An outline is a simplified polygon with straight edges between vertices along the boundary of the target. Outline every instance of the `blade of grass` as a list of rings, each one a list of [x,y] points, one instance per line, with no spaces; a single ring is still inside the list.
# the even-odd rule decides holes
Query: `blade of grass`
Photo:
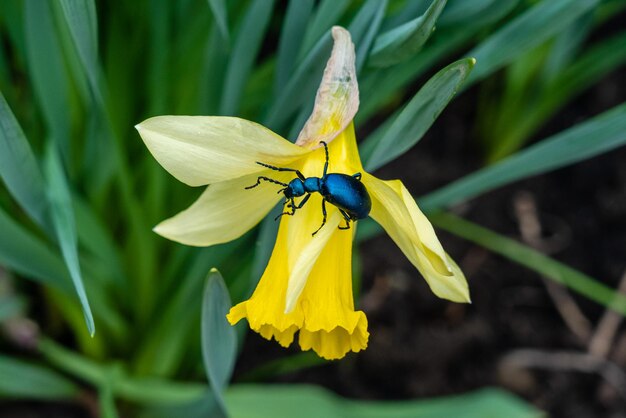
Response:
[[[82,307],[89,333],[93,336],[95,332],[95,327],[93,317],[83,282],[79,261],[77,235],[71,197],[61,162],[54,143],[49,142],[46,155],[45,166],[48,188],[47,193],[50,204],[52,222],[54,226],[61,251]]]
[[[448,213],[440,213],[430,216],[431,221],[436,225],[441,228],[490,250],[564,285],[580,294],[621,314],[626,316],[626,297],[593,278],[587,275],[544,255],[533,249],[512,239],[500,235],[488,229]]]
[[[368,0],[361,8],[348,27],[350,33],[356,48],[356,67],[357,75],[361,71],[369,55],[373,44],[380,29],[385,13],[388,4],[388,0]]]
[[[72,292],[72,286],[63,262],[48,246],[12,219],[0,208],[0,245],[0,262],[9,269],[39,282],[58,289],[68,294]]]
[[[46,231],[50,231],[49,221],[47,217],[47,202],[43,177],[35,156],[20,126],[0,91],[0,175],[10,193],[26,213],[40,226]]]
[[[277,64],[274,85],[274,97],[277,97],[280,91],[288,82],[296,63],[296,57],[303,41],[306,29],[314,4],[314,0],[290,0],[281,31],[277,56]]]
[[[57,373],[47,368],[22,361],[8,356],[0,355],[0,376],[4,376],[0,381],[0,397],[6,397],[22,399],[56,400],[69,399],[76,397],[79,393],[78,387],[68,379]]]
[[[70,122],[70,99],[69,94],[70,82],[61,47],[54,25],[50,3],[36,0],[26,0],[24,5],[26,52],[29,63],[29,72],[35,93],[51,136],[59,143],[59,148],[66,162],[70,161]]]
[[[626,144],[626,104],[622,104],[589,120],[557,134],[509,157],[496,164],[479,170],[435,191],[420,199],[420,205],[424,211],[433,211],[465,200],[512,182],[584,160]]]
[[[274,0],[254,0],[247,10],[235,33],[235,38],[229,61],[224,84],[224,89],[220,106],[220,115],[236,115],[239,109],[243,91],[259,51],[272,14]]]
[[[205,395],[208,388],[205,384],[179,382],[156,378],[139,378],[127,376],[123,369],[118,371],[117,378],[111,383],[113,394],[121,399],[139,403],[151,404],[192,402]],[[61,370],[82,380],[96,387],[100,386],[109,379],[111,367],[116,367],[115,365],[101,364],[68,350],[49,339],[43,339],[39,342],[38,349],[48,362]]]
[[[339,19],[350,5],[350,0],[322,0],[316,8],[313,19],[309,22],[302,46],[298,58],[300,62],[319,41]]]
[[[15,295],[0,295],[0,324],[7,319],[9,319],[21,314],[24,310],[26,306],[24,299]]]
[[[361,105],[355,121],[356,127],[366,121],[379,110],[390,103],[401,99],[407,87],[436,63],[468,43],[475,34],[477,30],[460,30],[455,32],[436,34],[423,50],[410,59],[394,66],[365,73],[359,81],[361,98]]]
[[[422,137],[451,100],[469,75],[475,62],[471,57],[453,63],[441,70],[430,79],[404,108],[391,117],[393,121],[387,129],[380,135],[371,135],[360,147],[362,158],[366,161],[365,167],[368,171],[372,171],[393,160],[403,154],[415,145]]]
[[[223,397],[223,393],[227,386],[233,372],[237,350],[237,342],[234,328],[226,321],[226,316],[232,305],[229,294],[221,274],[214,267],[208,275],[204,292],[202,311],[202,322],[201,326],[202,332],[202,353],[206,374],[215,398],[224,416],[228,416]]]
[[[466,87],[484,78],[513,60],[519,55],[544,42],[556,35],[581,16],[591,10],[598,5],[599,0],[580,1],[576,0],[543,0],[504,26],[467,54],[475,58],[478,64],[469,79]]]
[[[310,51],[305,58],[298,66],[287,84],[278,97],[274,100],[267,113],[262,124],[279,133],[289,120],[301,107],[308,100],[312,100],[315,96],[315,92],[321,78],[326,61],[331,52],[332,42],[330,32],[327,32]]]
[[[415,55],[422,47],[426,42],[434,30],[436,22],[446,4],[446,0],[434,0],[424,14],[400,26],[390,30],[378,36],[374,44],[371,54],[369,64],[378,67],[389,67],[405,60]]]
[[[411,401],[356,401],[342,398],[322,388],[308,385],[234,385],[227,393],[226,400],[232,415],[236,417],[258,418],[270,416],[276,418],[290,417],[309,418],[317,417],[334,418],[371,418],[378,417],[395,418],[416,417],[425,418],[448,417],[481,418],[490,417],[525,418],[539,418],[544,415],[528,403],[502,390],[493,388],[482,389],[464,394],[430,399]]]
[[[98,53],[96,9],[94,0],[59,0],[58,4],[61,10],[71,36],[74,45],[81,63],[85,70],[92,94],[100,105],[104,107],[104,100],[99,85],[99,72]]]
[[[228,28],[227,9],[224,0],[208,0],[208,3],[214,18],[223,40],[227,46],[230,41],[229,29]]]

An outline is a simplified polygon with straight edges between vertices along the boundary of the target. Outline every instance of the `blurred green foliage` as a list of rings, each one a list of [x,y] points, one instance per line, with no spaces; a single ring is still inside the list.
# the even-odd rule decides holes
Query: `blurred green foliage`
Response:
[[[12,377],[0,385],[0,396],[15,398],[63,399],[76,397],[79,381],[98,392],[102,417],[135,415],[150,416],[182,407],[188,417],[212,411],[232,373],[236,341],[218,320],[230,297],[237,302],[251,293],[269,257],[278,225],[270,221],[232,243],[199,250],[164,241],[151,232],[152,225],[186,207],[199,193],[172,180],[146,150],[132,126],[150,116],[165,114],[233,115],[252,119],[293,140],[309,114],[331,45],[329,29],[338,24],[349,28],[356,46],[361,98],[356,128],[374,120],[378,128],[361,140],[367,168],[374,169],[400,156],[419,141],[458,90],[478,82],[481,99],[475,125],[488,162],[511,157],[427,196],[422,205],[431,213],[505,184],[608,151],[626,142],[626,108],[620,106],[528,150],[515,154],[567,102],[626,61],[626,31],[588,42],[598,27],[626,7],[624,0],[480,0],[365,0],[290,0],[193,0],[171,1],[16,0],[0,2],[0,246],[0,300],[0,322],[29,316],[41,327],[36,339],[39,365],[9,356],[0,356],[0,375]],[[237,416],[250,416],[257,404],[292,397],[295,389],[307,404],[327,405],[335,416],[407,415],[429,410],[448,417],[469,405],[478,412],[515,411],[506,416],[535,416],[537,412],[501,392],[487,391],[440,403],[376,406],[336,400],[315,388],[279,389],[272,393],[260,385],[226,391],[224,404]],[[500,251],[504,255],[542,273],[554,267],[563,283],[582,274],[544,257],[525,263],[523,244],[500,246],[498,235],[481,235],[474,225],[439,216],[439,223],[454,233]],[[574,285],[574,289],[623,313],[623,301],[614,306],[615,292],[585,275],[584,286]],[[250,378],[256,379],[318,363],[305,354],[260,367]],[[363,222],[360,240],[377,233],[374,224]],[[203,381],[203,354],[213,392]],[[2,341],[0,347],[20,345],[15,341]],[[206,274],[217,265],[226,281],[217,273]],[[414,95],[416,83],[427,81]]]

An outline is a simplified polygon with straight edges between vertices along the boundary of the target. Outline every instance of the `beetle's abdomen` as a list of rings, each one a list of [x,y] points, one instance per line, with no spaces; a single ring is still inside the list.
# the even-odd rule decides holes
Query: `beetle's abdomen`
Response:
[[[320,192],[328,202],[344,210],[350,215],[352,219],[362,219],[367,217],[371,209],[371,199],[365,187],[361,181],[349,175],[337,173],[332,173],[327,175],[324,179]]]

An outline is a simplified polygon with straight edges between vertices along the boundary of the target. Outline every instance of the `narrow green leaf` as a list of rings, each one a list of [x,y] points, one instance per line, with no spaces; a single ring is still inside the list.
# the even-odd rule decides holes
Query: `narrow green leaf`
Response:
[[[224,0],[208,0],[208,3],[211,10],[214,18],[223,40],[227,45],[230,41],[230,37],[228,28],[227,9]]]
[[[315,11],[313,19],[309,22],[303,43],[298,56],[299,61],[309,53],[312,48],[319,43],[320,39],[328,32],[333,25],[337,24],[339,19],[350,5],[350,0],[321,0]]]
[[[305,385],[235,385],[227,393],[226,400],[233,417],[259,418],[264,417],[281,418],[285,417],[314,418],[372,418],[376,417],[397,418],[419,417],[424,418],[456,417],[471,418],[499,417],[516,418],[539,418],[545,415],[531,405],[511,394],[500,389],[488,388],[460,395],[413,401],[355,401],[339,397],[320,387]]]
[[[44,243],[11,218],[0,208],[0,253],[0,263],[12,270],[25,276],[61,290],[67,293],[71,292],[71,287],[67,271],[61,259]]]
[[[124,370],[119,370],[116,378],[111,382],[110,377],[110,368],[115,366],[101,364],[65,348],[49,339],[42,339],[39,343],[39,350],[48,362],[61,370],[95,386],[99,386],[108,381],[112,383],[112,390],[115,396],[130,401],[149,404],[165,403],[182,403],[194,401],[207,394],[207,384],[187,383],[154,378],[134,378],[126,376]]]
[[[24,311],[26,303],[25,303],[24,299],[19,297],[15,295],[0,295],[0,323],[7,319],[14,317],[20,314]]]
[[[282,89],[286,86],[296,64],[296,58],[301,47],[309,18],[313,9],[314,0],[290,0],[281,31],[278,49],[276,72],[274,84],[274,96],[277,96]]]
[[[415,57],[391,67],[365,72],[359,81],[361,100],[361,105],[356,116],[357,127],[386,105],[394,101],[405,92],[407,87],[442,59],[468,43],[477,32],[473,30],[458,30],[453,32],[436,34],[431,41]]]
[[[70,83],[66,66],[63,59],[63,53],[58,35],[54,27],[51,4],[37,0],[26,0],[24,4],[25,8],[25,36],[29,66],[29,71],[34,89],[51,136],[58,141],[65,160],[69,161],[70,115],[70,99],[69,95]]]
[[[573,0],[543,0],[504,26],[467,54],[477,59],[477,65],[468,81],[468,85],[480,80],[492,73],[513,60],[521,54],[546,41],[565,29],[578,18],[592,9],[598,4],[600,0],[589,0],[585,1]]]
[[[99,75],[96,8],[94,0],[59,0],[58,5],[61,9],[63,17],[71,36],[72,42],[87,76],[92,93],[95,97],[97,102],[102,105],[104,102],[99,86]]]
[[[93,316],[85,290],[81,273],[78,253],[76,228],[70,193],[60,159],[54,144],[49,142],[45,163],[46,175],[48,183],[48,195],[53,223],[63,256],[82,307],[89,333],[93,336],[95,332]]]
[[[49,369],[6,356],[0,355],[0,374],[3,378],[0,381],[0,398],[5,397],[25,399],[43,399],[47,400],[58,399],[70,399],[78,395],[78,389],[71,381],[57,373]]]
[[[509,183],[587,159],[626,144],[626,104],[622,104],[585,122],[559,133],[509,157],[494,165],[484,168],[433,192],[420,200],[420,205],[424,211],[430,211],[449,206]]]
[[[1,92],[0,93],[0,176],[11,194],[28,215],[39,225],[47,229],[48,222],[47,217],[47,206],[45,196],[45,188],[43,178],[39,166],[31,148],[21,128]]]
[[[220,115],[233,115],[237,114],[244,89],[253,65],[258,54],[272,14],[274,0],[254,0],[247,10],[236,31],[234,43],[228,65],[220,109]]]
[[[449,0],[448,4],[438,20],[438,27],[445,28],[456,26],[461,26],[465,28],[470,26],[474,27],[481,26],[492,23],[500,19],[512,11],[518,4],[521,0],[475,0],[471,1],[463,0]]]
[[[434,30],[436,21],[446,4],[446,0],[434,0],[430,6],[424,14],[398,27],[379,35],[376,40],[372,51],[369,63],[373,66],[382,67],[388,67],[403,61],[415,55],[422,47],[426,42]]]
[[[330,54],[332,46],[332,38],[330,32],[327,32],[311,50],[305,58],[298,66],[294,72],[288,83],[271,105],[265,118],[263,124],[273,130],[278,131],[282,130],[291,117],[308,101],[312,103],[315,97],[315,92],[321,79],[325,64]]]
[[[533,249],[514,240],[500,235],[486,228],[447,213],[438,213],[430,217],[431,221],[439,227],[482,246],[515,262],[539,273],[557,282],[562,284],[588,298],[609,308],[622,315],[626,316],[626,297],[593,278],[538,252]]]
[[[212,269],[207,279],[204,295],[202,314],[202,350],[205,370],[214,395],[224,415],[228,415],[224,402],[223,393],[227,386],[233,371],[237,351],[235,329],[226,321],[226,315],[232,306],[227,288],[221,275],[216,269]]]
[[[368,0],[361,8],[348,27],[349,32],[356,47],[356,67],[357,75],[361,71],[370,53],[371,48],[380,29],[386,9],[388,4],[388,0]]]
[[[475,62],[472,58],[467,58],[451,64],[441,70],[430,79],[404,108],[391,118],[393,122],[379,135],[374,134],[360,146],[362,158],[366,161],[365,167],[368,171],[372,171],[403,154],[416,144],[422,137],[454,96],[469,75]]]

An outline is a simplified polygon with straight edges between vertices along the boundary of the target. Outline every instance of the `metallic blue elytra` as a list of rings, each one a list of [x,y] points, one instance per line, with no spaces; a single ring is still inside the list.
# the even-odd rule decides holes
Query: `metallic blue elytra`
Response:
[[[324,145],[326,159],[323,171],[322,177],[305,177],[299,170],[288,168],[277,167],[259,162],[257,164],[276,171],[284,171],[293,172],[298,176],[287,184],[264,176],[258,177],[255,184],[245,188],[250,189],[258,186],[261,180],[284,186],[278,191],[283,193],[286,199],[283,205],[287,205],[291,212],[284,212],[277,216],[275,220],[284,215],[293,216],[297,209],[301,209],[309,199],[311,194],[316,192],[322,194],[322,208],[323,220],[321,226],[312,233],[313,237],[325,224],[327,217],[325,202],[332,204],[338,208],[345,221],[345,226],[340,225],[338,229],[350,229],[350,222],[365,218],[369,215],[371,208],[371,199],[366,188],[361,181],[361,173],[350,175],[339,173],[328,173],[329,157],[327,142],[320,141]],[[295,197],[305,196],[296,206]]]

